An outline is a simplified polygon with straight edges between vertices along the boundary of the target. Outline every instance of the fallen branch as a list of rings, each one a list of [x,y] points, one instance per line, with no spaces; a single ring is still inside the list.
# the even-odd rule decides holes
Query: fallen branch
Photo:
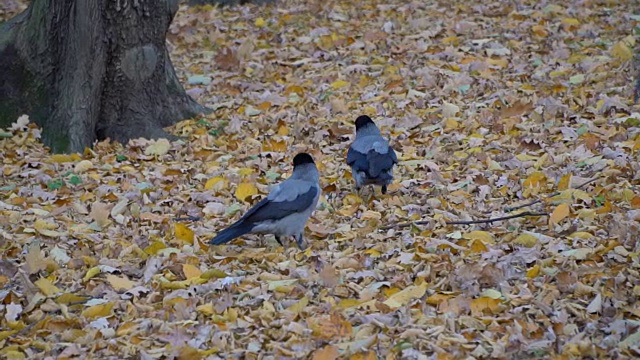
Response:
[[[201,217],[195,216],[188,216],[184,217],[176,217],[175,216],[174,221],[200,221],[201,219]]]
[[[528,211],[516,214],[502,217],[486,219],[477,220],[463,221],[447,221],[446,224],[449,225],[465,225],[485,223],[490,223],[505,220],[522,217],[529,216],[548,216],[548,213],[538,213]]]
[[[516,218],[528,216],[548,216],[548,213],[538,213],[528,211],[512,215],[495,218],[483,219],[478,220],[460,221],[446,221],[445,223],[448,225],[466,225],[486,223],[490,223]],[[425,225],[430,223],[430,220],[422,220],[420,221],[411,222],[403,223],[399,223],[385,226],[380,228],[382,230],[388,230],[394,228],[403,228],[408,227],[412,225]]]
[[[526,207],[534,205],[541,202],[542,200],[543,199],[538,199],[524,204],[511,207],[506,207],[503,212],[510,212]],[[601,178],[600,174],[594,178],[590,180],[585,182],[574,188],[575,189],[579,189],[586,186],[591,183],[592,183]],[[556,196],[560,194],[560,192],[555,192],[545,197],[546,198]]]

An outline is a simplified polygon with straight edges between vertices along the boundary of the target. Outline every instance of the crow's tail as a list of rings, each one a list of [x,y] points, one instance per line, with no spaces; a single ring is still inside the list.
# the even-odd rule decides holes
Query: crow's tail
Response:
[[[209,243],[213,245],[218,245],[226,243],[238,237],[248,233],[252,230],[252,226],[248,226],[244,224],[240,223],[241,224],[235,224],[223,230],[216,235]]]

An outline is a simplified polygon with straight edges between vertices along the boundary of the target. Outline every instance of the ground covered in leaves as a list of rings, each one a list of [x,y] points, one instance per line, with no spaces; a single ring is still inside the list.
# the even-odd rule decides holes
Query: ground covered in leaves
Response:
[[[177,142],[136,140],[124,146],[103,141],[82,154],[52,155],[39,142],[39,131],[24,117],[1,133],[2,180],[0,186],[0,354],[11,359],[63,358],[236,358],[393,359],[638,357],[640,345],[639,177],[640,115],[632,101],[631,66],[640,16],[632,1],[518,2],[426,1],[293,1],[272,6],[181,8],[167,39],[174,63],[191,96],[215,110],[211,115],[178,123],[172,131],[185,139]],[[324,195],[305,232],[310,249],[280,248],[272,237],[247,236],[226,246],[210,247],[205,243],[290,173],[293,154],[304,150],[312,153],[320,167]],[[357,197],[344,159],[356,115],[372,115],[400,156],[396,181],[385,196],[368,189]],[[485,224],[451,225],[446,222],[488,219],[525,211],[538,214]]]

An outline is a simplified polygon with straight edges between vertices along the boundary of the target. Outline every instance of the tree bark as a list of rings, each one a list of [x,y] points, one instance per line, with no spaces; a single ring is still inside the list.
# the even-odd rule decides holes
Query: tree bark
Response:
[[[274,3],[276,0],[189,0],[188,3],[190,6],[210,4],[214,5],[227,6],[242,5],[250,3],[252,4],[263,5],[269,3]]]
[[[43,141],[56,152],[78,152],[91,145],[94,141],[109,138],[122,142],[139,137],[157,138],[170,136],[161,128],[208,110],[198,104],[185,93],[176,76],[165,45],[166,32],[178,8],[178,0],[34,0],[27,9],[0,27],[0,73],[4,79],[0,85],[0,125],[5,126],[25,112],[43,129]]]

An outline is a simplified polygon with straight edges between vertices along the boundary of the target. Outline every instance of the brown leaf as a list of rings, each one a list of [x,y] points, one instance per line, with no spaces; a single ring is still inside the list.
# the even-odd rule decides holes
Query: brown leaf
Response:
[[[501,118],[514,117],[526,114],[533,110],[533,104],[528,102],[524,102],[519,100],[510,106],[501,110],[499,113],[499,117]]]
[[[338,348],[332,345],[328,345],[324,347],[315,351],[314,352],[312,356],[312,360],[334,360],[338,358],[339,356]]]
[[[26,263],[26,270],[29,275],[39,272],[41,270],[45,269],[46,265],[44,261],[43,253],[41,251],[39,242],[35,241],[29,245],[28,251],[25,257]]]
[[[228,71],[236,70],[239,66],[239,61],[236,55],[235,51],[234,51],[228,47],[222,47],[214,58],[216,64],[221,70]]]
[[[100,202],[94,202],[92,205],[91,210],[89,214],[90,218],[91,218],[102,228],[109,224],[109,218],[111,206],[107,204]]]
[[[323,284],[328,287],[333,287],[337,285],[338,283],[339,278],[338,278],[336,270],[330,265],[326,265],[319,274]]]
[[[314,336],[327,340],[341,338],[347,338],[351,336],[352,330],[352,324],[346,320],[342,314],[333,311],[329,316],[322,316],[308,319],[307,322],[312,330]]]

